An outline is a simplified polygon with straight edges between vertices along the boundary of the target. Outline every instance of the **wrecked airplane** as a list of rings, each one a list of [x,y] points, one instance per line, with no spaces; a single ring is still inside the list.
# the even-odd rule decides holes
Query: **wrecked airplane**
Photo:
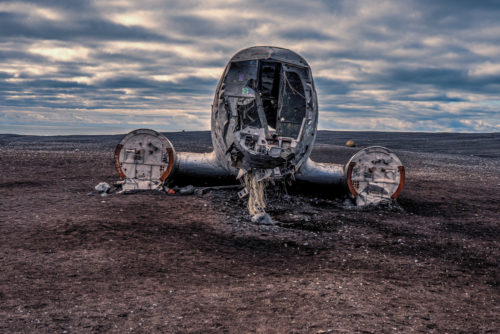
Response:
[[[115,166],[123,182],[123,190],[160,189],[163,184],[179,175],[188,176],[236,177],[244,186],[240,196],[249,196],[248,208],[254,222],[271,221],[265,211],[264,189],[269,182],[295,180],[328,185],[346,185],[350,195],[359,206],[389,202],[398,197],[404,185],[405,171],[400,159],[385,147],[368,147],[355,154],[346,165],[314,162],[309,158],[317,132],[318,114],[317,96],[310,67],[303,57],[290,50],[276,47],[251,47],[238,52],[230,59],[217,86],[212,107],[211,132],[214,151],[209,153],[176,152],[169,140],[156,131],[144,129],[135,130],[125,136],[115,150]]]

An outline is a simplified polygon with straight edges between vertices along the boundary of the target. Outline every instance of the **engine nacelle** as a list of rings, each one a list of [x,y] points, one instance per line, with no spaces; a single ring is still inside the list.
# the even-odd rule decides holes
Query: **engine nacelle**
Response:
[[[115,167],[119,175],[124,181],[122,188],[125,191],[142,190],[152,190],[161,188],[164,182],[173,172],[175,168],[177,159],[177,155],[173,146],[169,140],[161,134],[151,129],[139,129],[133,131],[126,135],[116,147],[114,156],[115,160]]]

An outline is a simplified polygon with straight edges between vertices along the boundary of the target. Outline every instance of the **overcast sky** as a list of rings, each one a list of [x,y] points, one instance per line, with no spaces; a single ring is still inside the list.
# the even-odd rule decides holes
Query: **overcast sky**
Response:
[[[490,132],[500,132],[500,0],[484,1],[453,0],[377,1],[239,1],[235,0],[173,1],[84,0],[0,1],[0,133],[38,134],[119,133],[142,127],[163,131],[176,130],[209,130],[210,108],[217,82],[229,58],[240,49],[256,45],[269,45],[289,48],[304,56],[311,66],[318,93],[321,129],[342,130]]]

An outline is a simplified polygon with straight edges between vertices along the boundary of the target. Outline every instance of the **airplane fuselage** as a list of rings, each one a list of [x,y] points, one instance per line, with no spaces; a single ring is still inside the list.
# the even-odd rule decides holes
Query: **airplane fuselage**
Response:
[[[318,114],[317,96],[310,68],[302,57],[290,50],[274,47],[252,47],[236,53],[228,63],[218,84],[212,107],[212,139],[216,155],[220,161],[234,168],[248,170],[253,168],[264,169],[272,169],[277,175],[285,175],[297,171],[310,154],[316,133]]]

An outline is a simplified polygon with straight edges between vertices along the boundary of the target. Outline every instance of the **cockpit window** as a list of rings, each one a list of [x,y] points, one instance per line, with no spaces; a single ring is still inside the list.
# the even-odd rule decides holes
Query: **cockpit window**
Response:
[[[225,88],[224,95],[229,96],[248,97],[252,97],[253,91],[255,88],[255,83],[257,78],[258,68],[258,61],[254,60],[246,61],[235,62],[231,63],[231,65],[224,82]]]
[[[306,100],[304,87],[300,77],[296,70],[292,70],[287,66],[282,75],[281,98],[281,102],[279,107],[277,132],[279,136],[295,138],[299,136],[300,131],[306,112]]]
[[[295,138],[299,136],[302,124],[306,114],[306,98],[302,78],[307,78],[307,70],[275,61],[248,60],[231,63],[224,82],[224,89],[223,94],[228,104],[238,114],[240,130],[247,127],[265,128],[266,135],[276,132],[277,136]]]
[[[261,66],[260,80],[259,81],[263,107],[267,119],[268,125],[272,130],[276,130],[278,104],[281,78],[281,63],[270,61],[262,61]]]

